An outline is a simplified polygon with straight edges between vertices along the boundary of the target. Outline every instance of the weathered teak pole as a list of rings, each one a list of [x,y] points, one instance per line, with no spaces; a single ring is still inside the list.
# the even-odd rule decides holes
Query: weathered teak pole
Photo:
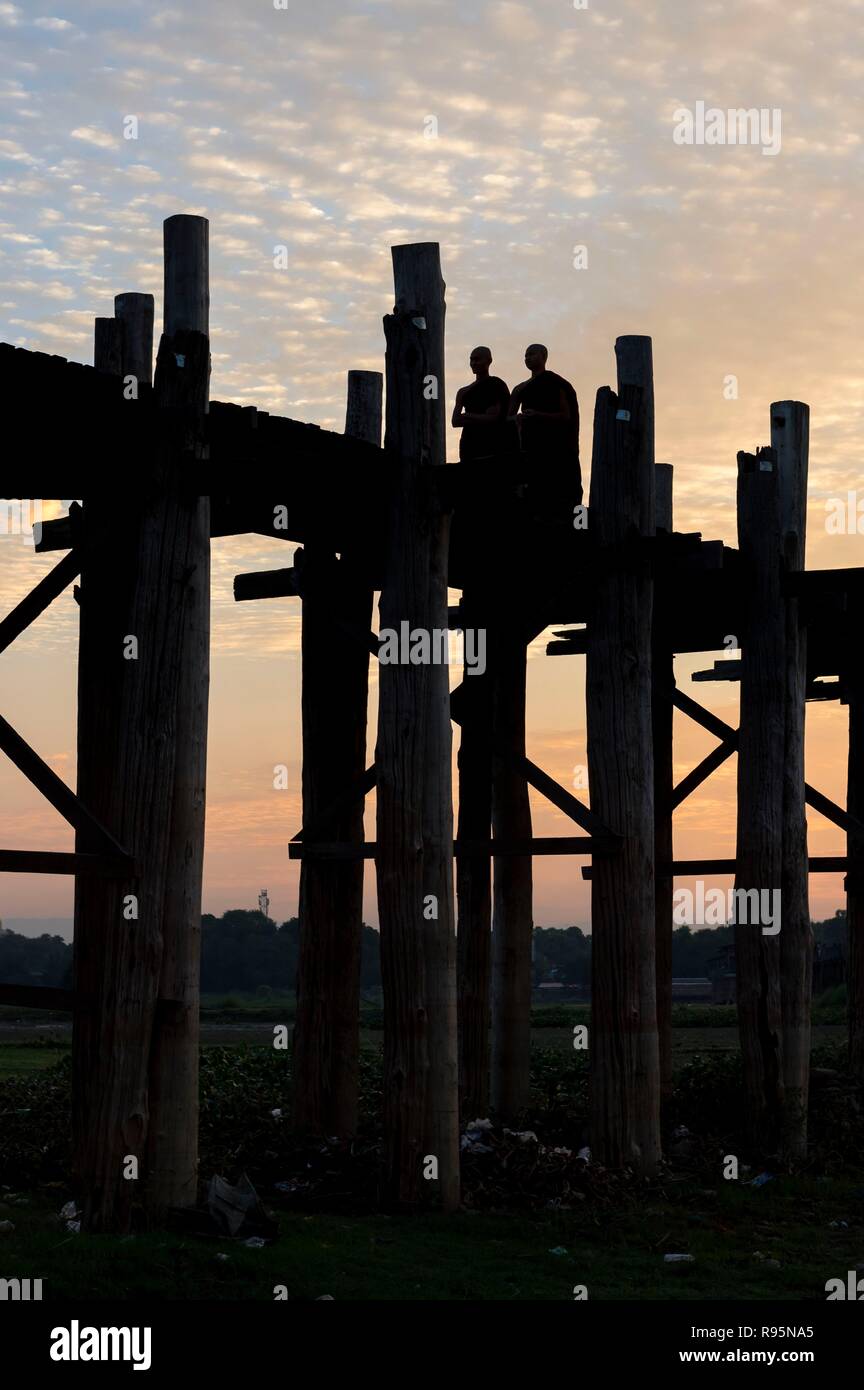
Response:
[[[459,1154],[452,834],[453,830],[448,666],[424,660],[379,664],[379,715],[377,749],[377,874],[385,1009],[384,1074],[386,1189],[391,1201],[412,1206],[425,1194],[437,1194],[444,1209],[453,1209],[459,1202]],[[444,373],[444,291],[437,243],[393,247],[396,310],[385,318],[387,392],[385,446],[393,472],[385,580],[380,599],[380,631],[398,633],[403,622],[429,644],[435,632],[447,631],[448,519],[437,498],[435,468],[445,462]]]
[[[129,292],[115,296],[115,319],[120,324],[122,333],[121,360],[123,377],[133,376],[139,385],[152,385],[152,369],[154,318],[154,297],[149,294]]]
[[[591,811],[624,839],[619,853],[609,859],[595,855],[592,870],[592,1016],[590,1038],[592,1149],[599,1161],[612,1167],[634,1163],[648,1172],[659,1158],[659,1079],[653,946],[655,923],[651,657],[652,579],[639,539],[653,534],[655,522],[654,464],[646,440],[651,405],[642,387],[623,383],[618,394],[604,387],[596,395],[589,523],[602,550],[602,573],[588,622],[586,688],[588,759]]]
[[[800,619],[798,598],[785,596],[785,752],[783,760],[783,857],[780,946],[783,1069],[785,1118],[783,1140],[785,1156],[791,1160],[806,1158],[811,1029],[812,965],[812,937],[809,908],[808,846],[805,801],[805,708],[807,673],[807,632]],[[785,401],[771,404],[771,444],[777,456],[784,574],[799,572],[805,568],[806,511],[809,446],[809,407],[801,402]]]
[[[346,1136],[356,1130],[359,1056],[359,1000],[364,860],[360,859],[335,862],[305,857],[300,865],[300,935],[294,1044],[294,1108],[296,1128],[305,1133]],[[303,600],[302,625],[303,825],[311,827],[346,788],[361,777],[365,766],[369,652],[367,645],[334,638],[334,623],[338,621],[368,635],[371,626],[373,593],[369,580],[360,573],[357,556],[344,552],[339,562],[325,541],[311,540],[295,560]],[[346,433],[380,446],[383,379],[381,373],[352,371],[348,375]],[[327,826],[326,838],[346,844],[363,844],[363,798],[350,802]]]
[[[513,1121],[528,1104],[530,1072],[531,965],[533,926],[533,860],[528,856],[495,857],[493,872],[492,952],[492,1038],[491,1101],[497,1117]],[[496,624],[489,655],[492,690],[492,729],[496,744],[518,756],[526,756],[526,642],[517,619],[518,603],[506,610],[499,592],[497,600],[513,619],[512,629]],[[493,839],[530,841],[532,828],[528,784],[520,772],[496,757],[493,761],[492,806]]]
[[[654,907],[651,924],[638,917],[639,947],[640,1015],[637,1049],[638,1141],[643,1168],[650,1171],[661,1157],[659,1041],[657,1013],[657,977],[656,954],[658,906],[655,876],[652,880]],[[657,494],[657,472],[655,464],[655,413],[652,339],[645,335],[625,335],[616,339],[615,348],[619,396],[626,385],[641,388],[642,423],[641,444],[642,454],[637,469],[638,484],[646,493],[640,500],[640,522],[644,536],[656,534]],[[652,768],[654,735],[660,731],[654,716],[653,638],[663,641],[662,634],[653,627],[653,584],[648,586],[646,609],[652,660],[649,705],[652,724]],[[669,1064],[671,1070],[671,911],[668,927],[663,930],[663,992],[668,991],[669,1025]],[[662,766],[659,774],[664,784],[671,776],[671,719],[666,728],[669,745],[662,748]],[[671,841],[671,810],[664,804],[660,838]],[[662,654],[663,668],[658,677],[668,681],[672,649]],[[655,803],[656,779],[650,802],[654,822],[655,852],[658,827]],[[664,893],[661,889],[660,910],[672,899],[672,881]],[[668,986],[665,979],[668,959]],[[646,602],[644,592],[639,601]]]
[[[864,834],[852,829],[847,832],[847,920],[848,940],[847,1003],[850,1069],[859,1081],[864,1081]],[[847,811],[860,822],[864,821],[864,660],[859,647],[849,654],[843,673],[848,704],[849,736],[847,791]]]
[[[749,1139],[763,1155],[775,1154],[780,1143],[783,1102],[780,933],[761,919],[770,913],[783,880],[784,768],[786,721],[786,621],[782,589],[782,504],[777,462],[773,450],[763,450],[756,456],[739,453],[737,499],[739,548],[744,569],[744,590],[748,600],[741,641],[742,653],[738,767],[736,907],[735,936],[738,1014]],[[752,894],[746,913],[744,893]]]
[[[94,322],[94,366],[96,370],[114,375],[120,374],[122,359],[122,327],[116,318],[97,317]]]
[[[159,442],[153,463],[118,528],[114,495],[85,497],[78,697],[78,791],[81,799],[131,852],[138,874],[127,881],[80,876],[76,881],[74,960],[76,993],[86,1004],[76,1015],[73,1042],[74,1161],[84,1200],[84,1222],[89,1230],[127,1230],[142,1186],[151,1211],[194,1202],[196,1194],[199,957],[209,645],[209,502],[188,493],[185,474],[201,455],[200,428],[208,394],[209,348],[200,318],[191,324],[168,295],[165,312],[173,333],[161,343],[155,393],[161,407]],[[198,246],[206,242],[206,220],[170,218],[165,225],[166,253],[174,253],[177,223],[195,222]],[[206,297],[205,264],[200,256],[182,272]]]
[[[462,853],[455,861],[458,915],[457,950],[459,1056],[459,1094],[463,1112],[468,1119],[488,1114],[490,1073],[491,861],[486,851],[475,854]],[[491,680],[489,674],[470,674],[466,663],[463,687],[464,705],[458,761],[459,797],[457,840],[488,842],[492,817],[492,760],[489,733],[491,725]],[[471,613],[462,597],[467,616]]]
[[[652,722],[654,769],[655,841],[655,866],[674,861],[672,796],[674,787],[673,756],[673,731],[674,707],[671,700],[660,693],[665,686],[667,693],[674,685],[674,658],[668,625],[655,608],[652,649]],[[664,1105],[670,1100],[672,1089],[672,958],[674,879],[658,872],[655,881],[655,960],[661,1099]],[[673,530],[673,469],[671,464],[659,463],[655,465],[656,502],[655,507],[656,530],[671,535]]]

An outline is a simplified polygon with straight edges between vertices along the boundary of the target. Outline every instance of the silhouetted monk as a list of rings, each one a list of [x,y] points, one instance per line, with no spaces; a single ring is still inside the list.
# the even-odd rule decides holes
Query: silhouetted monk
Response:
[[[531,378],[515,387],[511,397],[509,414],[519,425],[522,451],[530,465],[529,482],[535,485],[556,508],[558,503],[571,507],[582,502],[582,488],[579,458],[579,412],[577,395],[572,385],[562,377],[546,368],[548,350],[541,344],[532,344],[525,350],[525,363],[531,371]]]
[[[478,346],[470,353],[469,365],[476,378],[475,382],[459,389],[456,396],[452,418],[452,427],[461,429],[459,457],[463,461],[507,453],[508,428],[507,421],[510,402],[509,388],[501,378],[489,374],[493,355],[488,347]]]

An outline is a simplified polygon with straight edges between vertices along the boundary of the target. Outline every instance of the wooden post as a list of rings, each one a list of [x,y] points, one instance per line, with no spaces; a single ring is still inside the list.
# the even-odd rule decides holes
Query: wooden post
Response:
[[[401,1205],[414,1205],[426,1194],[438,1194],[443,1209],[453,1210],[459,1202],[459,1145],[452,837],[451,735],[447,665],[428,662],[382,662],[379,666],[379,716],[377,750],[377,873],[385,1008],[384,1075],[386,1185],[390,1198]],[[385,449],[393,467],[386,576],[380,599],[380,632],[399,634],[402,622],[430,642],[435,632],[447,631],[448,519],[436,497],[436,466],[445,463],[444,372],[444,291],[437,243],[393,247],[396,308],[385,320],[387,389]]]
[[[763,450],[756,456],[738,453],[738,538],[748,603],[741,640],[742,652],[739,731],[735,937],[738,1015],[749,1138],[763,1158],[776,1154],[781,1138],[783,1091],[781,1036],[780,934],[771,925],[766,933],[762,919],[770,913],[783,879],[784,772],[786,697],[786,621],[781,588],[782,528],[778,469],[773,450]],[[759,921],[752,921],[756,904],[741,898],[747,892],[757,895]]]
[[[462,1110],[467,1119],[486,1117],[489,1105],[490,1053],[490,987],[492,906],[490,857],[485,853],[459,855],[456,864],[458,918],[457,949],[459,1054],[459,1088]],[[488,735],[491,724],[491,682],[489,674],[469,674],[466,663],[463,689],[465,696],[458,761],[459,795],[457,838],[464,842],[488,842],[492,818],[492,759]]]
[[[643,1169],[651,1172],[661,1157],[660,1114],[660,1078],[656,949],[658,908],[655,877],[652,884],[655,895],[654,911],[650,925],[639,917],[640,1020],[637,1053],[638,1116],[641,1129],[637,1136]],[[634,480],[646,494],[639,504],[639,518],[645,535],[654,535],[656,530],[655,418],[652,339],[643,335],[626,335],[616,339],[615,348],[619,396],[626,385],[641,389],[642,428],[640,436],[642,455],[638,463]],[[669,923],[663,934],[663,993],[668,990],[669,1026],[671,1030],[671,911]],[[665,786],[671,774],[671,716],[666,714],[669,745],[662,749],[663,765],[659,774]],[[664,849],[671,836],[671,812],[664,807],[660,829]],[[653,583],[647,593],[647,619],[653,636]],[[672,659],[671,648],[663,654],[661,678],[668,679]],[[667,901],[671,907],[672,882],[665,893],[661,891],[660,904],[664,912]],[[653,676],[649,704],[652,720],[652,738],[659,728],[653,717]],[[656,781],[651,800],[652,818],[655,814]],[[669,645],[658,628],[656,635],[658,642]],[[666,986],[667,958],[670,981]],[[671,1066],[671,1032],[668,1039]],[[655,818],[654,837],[659,825]],[[633,516],[638,503],[634,499]]]
[[[120,375],[122,360],[122,335],[121,326],[116,318],[98,317],[94,321],[94,366],[96,370],[114,375]]]
[[[655,610],[653,625],[652,660],[652,730],[654,763],[655,865],[674,861],[672,797],[674,785],[673,756],[673,730],[674,708],[671,700],[662,697],[660,691],[674,688],[674,659],[668,622]],[[657,1020],[662,1108],[668,1106],[672,1092],[672,960],[674,881],[671,876],[657,874],[655,881],[655,943]],[[656,500],[655,511],[656,529],[671,535],[673,531],[673,469],[671,464],[659,463],[655,465]]]
[[[812,968],[812,932],[810,923],[807,825],[805,803],[805,706],[807,671],[807,632],[800,619],[798,598],[785,596],[785,754],[783,760],[783,862],[780,945],[784,1106],[784,1155],[790,1162],[806,1158],[811,1030]],[[777,457],[784,573],[801,572],[805,566],[806,511],[809,446],[809,406],[786,400],[771,405],[771,443]]]
[[[337,862],[304,858],[300,878],[300,933],[294,1049],[294,1123],[301,1133],[347,1136],[356,1131],[359,1054],[358,1021],[364,860]],[[361,645],[334,639],[335,619],[368,633],[371,627],[373,594],[369,578],[361,572],[359,554],[344,552],[340,561],[326,545],[313,540],[295,558],[302,594],[303,825],[312,826],[327,806],[362,776],[365,766],[369,652]],[[383,378],[380,373],[351,371],[348,375],[346,433],[380,446]],[[344,809],[327,829],[327,839],[348,844],[363,844],[364,803],[361,796]]]
[[[495,858],[493,872],[492,961],[492,1050],[491,1095],[493,1111],[503,1120],[513,1121],[528,1105],[530,1072],[531,971],[533,927],[533,864],[531,855]],[[496,625],[489,657],[492,686],[492,726],[495,743],[525,757],[526,683],[526,643],[520,630],[514,596],[512,628]],[[530,840],[533,832],[528,787],[525,777],[497,757],[493,761],[492,806],[493,838],[500,840]]]
[[[133,376],[139,385],[151,385],[154,323],[154,297],[149,294],[130,292],[115,296],[115,316],[122,329],[122,343],[121,352],[123,376]],[[198,331],[206,332],[206,328]]]
[[[603,574],[588,618],[586,700],[590,802],[592,812],[624,840],[619,853],[609,859],[595,855],[592,868],[592,1015],[590,1037],[592,1151],[600,1163],[616,1167],[632,1164],[650,1172],[659,1157],[659,1068],[654,975],[651,971],[649,998],[646,960],[652,957],[655,922],[651,649],[652,581],[649,567],[637,548],[639,537],[653,533],[655,521],[654,468],[646,441],[646,413],[650,406],[641,387],[624,383],[618,394],[603,387],[596,396],[589,521],[602,554]]]
[[[345,434],[380,446],[381,440],[383,397],[383,377],[380,372],[364,370],[350,370],[348,374]]]
[[[163,336],[171,337],[180,330],[192,330],[209,337],[209,224],[206,218],[185,214],[178,214],[166,219],[164,226],[164,287]]]
[[[73,1039],[73,1144],[87,1230],[127,1230],[143,1189],[151,1211],[194,1202],[196,1195],[197,1135],[198,988],[209,638],[209,502],[187,494],[189,464],[203,456],[199,430],[207,398],[209,345],[201,334],[179,331],[161,346],[155,395],[161,407],[157,455],[118,528],[115,496],[99,494],[84,499],[78,706],[78,793],[85,804],[134,857],[137,876],[126,881],[81,876],[76,879],[74,958],[76,992],[96,1002],[90,1010],[76,1014]],[[203,272],[201,261],[184,269],[190,279]],[[138,1178],[130,1177],[130,1158],[138,1164]],[[75,848],[87,849],[79,832]]]
[[[847,1001],[850,1070],[859,1082],[864,1082],[864,834],[851,829],[847,834],[847,919],[848,941]],[[849,731],[847,809],[860,822],[864,821],[864,662],[859,651],[851,654],[843,674],[848,699]]]

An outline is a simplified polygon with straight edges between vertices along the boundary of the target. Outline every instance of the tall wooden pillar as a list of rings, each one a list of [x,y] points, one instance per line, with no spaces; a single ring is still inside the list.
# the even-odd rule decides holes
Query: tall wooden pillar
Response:
[[[122,357],[122,327],[116,318],[97,317],[94,322],[94,366],[97,371],[118,375],[121,371]]]
[[[652,731],[654,764],[655,866],[674,861],[672,799],[674,787],[673,754],[673,726],[674,708],[667,694],[674,686],[674,658],[668,621],[655,608],[652,647]],[[672,964],[674,882],[671,876],[657,872],[655,880],[655,949],[657,1020],[659,1051],[661,1103],[667,1106],[672,1094]],[[673,530],[673,469],[671,464],[655,464],[656,501],[656,530],[671,535]]]
[[[364,865],[362,859],[338,861],[303,858],[300,879],[300,937],[294,1041],[294,1121],[300,1132],[345,1136],[356,1130],[359,1056],[359,1003]],[[368,640],[372,617],[372,587],[356,556],[345,552],[339,561],[324,539],[307,543],[301,564],[296,560],[303,603],[302,630],[303,825],[310,828],[363,772],[365,766],[369,659]],[[346,433],[380,446],[383,378],[379,372],[349,372]],[[326,827],[325,839],[361,846],[364,839],[362,798],[345,807]],[[333,624],[356,628],[360,640],[351,642]]]
[[[491,1092],[492,1106],[498,1117],[512,1122],[529,1101],[530,1059],[531,970],[533,925],[533,870],[531,857],[507,855],[494,859],[493,878],[492,957],[492,1051]],[[518,609],[514,595],[512,628],[496,627],[489,655],[492,690],[492,727],[496,745],[524,758],[526,733],[526,642],[517,619]],[[503,840],[530,840],[533,834],[528,787],[525,777],[497,756],[493,761],[492,812],[493,838]]]
[[[655,923],[651,656],[652,578],[639,538],[653,533],[655,521],[654,468],[646,440],[648,402],[643,388],[623,383],[618,394],[603,387],[596,396],[589,522],[604,557],[588,621],[586,683],[587,743],[591,811],[623,839],[620,852],[611,857],[594,856],[592,870],[592,1019],[589,1039],[592,1149],[600,1163],[615,1167],[633,1164],[649,1172],[659,1158],[659,1074],[654,973],[651,969]]]
[[[801,621],[797,597],[785,595],[785,751],[783,759],[783,857],[780,946],[784,1104],[785,1113],[783,1143],[785,1156],[791,1161],[806,1158],[811,1031],[812,963],[812,933],[810,921],[807,825],[805,803],[805,709],[807,670],[807,632]],[[771,442],[777,458],[784,574],[799,572],[805,568],[806,511],[809,446],[809,407],[801,402],[785,401],[771,405]]]
[[[852,829],[847,832],[847,913],[848,949],[847,994],[850,1070],[859,1081],[864,1082],[864,833]],[[851,653],[843,674],[848,704],[849,734],[847,796],[847,810],[859,823],[864,822],[864,660],[859,651]]]
[[[776,1153],[781,1141],[783,1093],[780,939],[784,927],[778,932],[760,920],[753,923],[753,906],[745,912],[741,893],[757,893],[761,920],[763,901],[769,912],[783,881],[784,769],[786,726],[786,622],[782,589],[781,558],[783,553],[781,491],[774,449],[738,455],[738,537],[748,605],[743,626],[738,769],[736,916],[735,936],[738,1016],[748,1128],[751,1144],[765,1157]]]
[[[466,664],[460,746],[458,756],[459,802],[457,839],[462,842],[482,842],[483,851],[475,855],[462,852],[456,862],[456,879],[458,914],[457,951],[459,1054],[459,1087],[462,1110],[468,1119],[486,1116],[489,1107],[490,1045],[491,925],[492,921],[491,860],[484,847],[490,838],[492,815],[492,757],[488,736],[491,724],[491,680],[488,672],[482,675],[470,674]],[[470,621],[470,609],[466,609],[466,622]]]
[[[640,1014],[637,1051],[638,1120],[640,1160],[645,1170],[652,1170],[661,1157],[660,1119],[660,1075],[657,997],[656,941],[657,935],[657,880],[652,874],[652,890],[655,902],[651,925],[640,917],[638,921],[639,943]],[[629,486],[637,485],[645,493],[631,503],[633,517],[637,508],[643,535],[654,536],[656,529],[655,413],[652,339],[644,335],[625,335],[616,339],[615,348],[619,396],[627,385],[641,390],[642,423],[639,438],[641,453]],[[640,594],[639,602],[644,604],[653,639],[653,584],[649,584],[647,592]],[[659,772],[664,781],[669,777],[671,761],[671,735],[670,746],[663,749],[663,765]],[[671,814],[664,805],[665,818],[661,826],[662,839],[671,839]],[[660,731],[653,715],[653,680],[649,706],[652,722],[652,769],[654,733]],[[668,941],[670,1029],[671,1025],[671,935]],[[656,853],[657,820],[652,787],[651,808]],[[664,653],[662,677],[668,679],[671,657]],[[666,963],[667,943],[664,938],[664,972]],[[648,640],[653,663],[653,640]],[[671,883],[667,892],[671,902]],[[661,904],[666,896],[661,890]]]
[[[450,713],[448,667],[442,664],[404,661],[379,663],[379,716],[377,750],[377,873],[385,1008],[384,1087],[387,1194],[399,1205],[414,1205],[427,1194],[449,1211],[459,1202],[459,1152]],[[437,243],[393,247],[396,308],[385,320],[387,390],[385,448],[392,471],[387,562],[380,602],[380,631],[399,634],[403,621],[430,640],[433,632],[447,631],[448,519],[437,497],[435,472],[445,462],[444,291]]]
[[[154,298],[150,294],[127,292],[115,296],[115,319],[121,327],[122,337],[122,375],[134,377],[139,385],[152,385],[152,367],[154,321]],[[207,327],[196,330],[207,333]]]
[[[75,988],[85,1006],[76,1014],[73,1038],[73,1146],[86,1230],[126,1230],[142,1194],[152,1213],[195,1201],[197,1158],[198,989],[209,656],[209,501],[191,492],[187,478],[202,469],[201,425],[208,397],[209,341],[168,299],[165,315],[173,330],[160,346],[155,395],[160,406],[156,452],[147,476],[128,495],[120,526],[115,495],[84,498],[78,706],[78,795],[133,856],[137,875],[125,881],[84,877],[76,880],[74,960]],[[166,260],[172,248],[172,222],[195,222],[197,245],[206,244],[206,219],[192,218],[166,222]],[[199,281],[199,296],[207,294],[201,258],[182,269],[187,281]]]

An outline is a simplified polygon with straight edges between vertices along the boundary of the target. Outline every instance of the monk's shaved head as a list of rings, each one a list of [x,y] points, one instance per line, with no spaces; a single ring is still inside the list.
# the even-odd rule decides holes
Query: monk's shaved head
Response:
[[[535,343],[528,346],[525,351],[525,355],[524,359],[527,366],[533,371],[542,370],[548,357],[548,351],[544,344]]]

